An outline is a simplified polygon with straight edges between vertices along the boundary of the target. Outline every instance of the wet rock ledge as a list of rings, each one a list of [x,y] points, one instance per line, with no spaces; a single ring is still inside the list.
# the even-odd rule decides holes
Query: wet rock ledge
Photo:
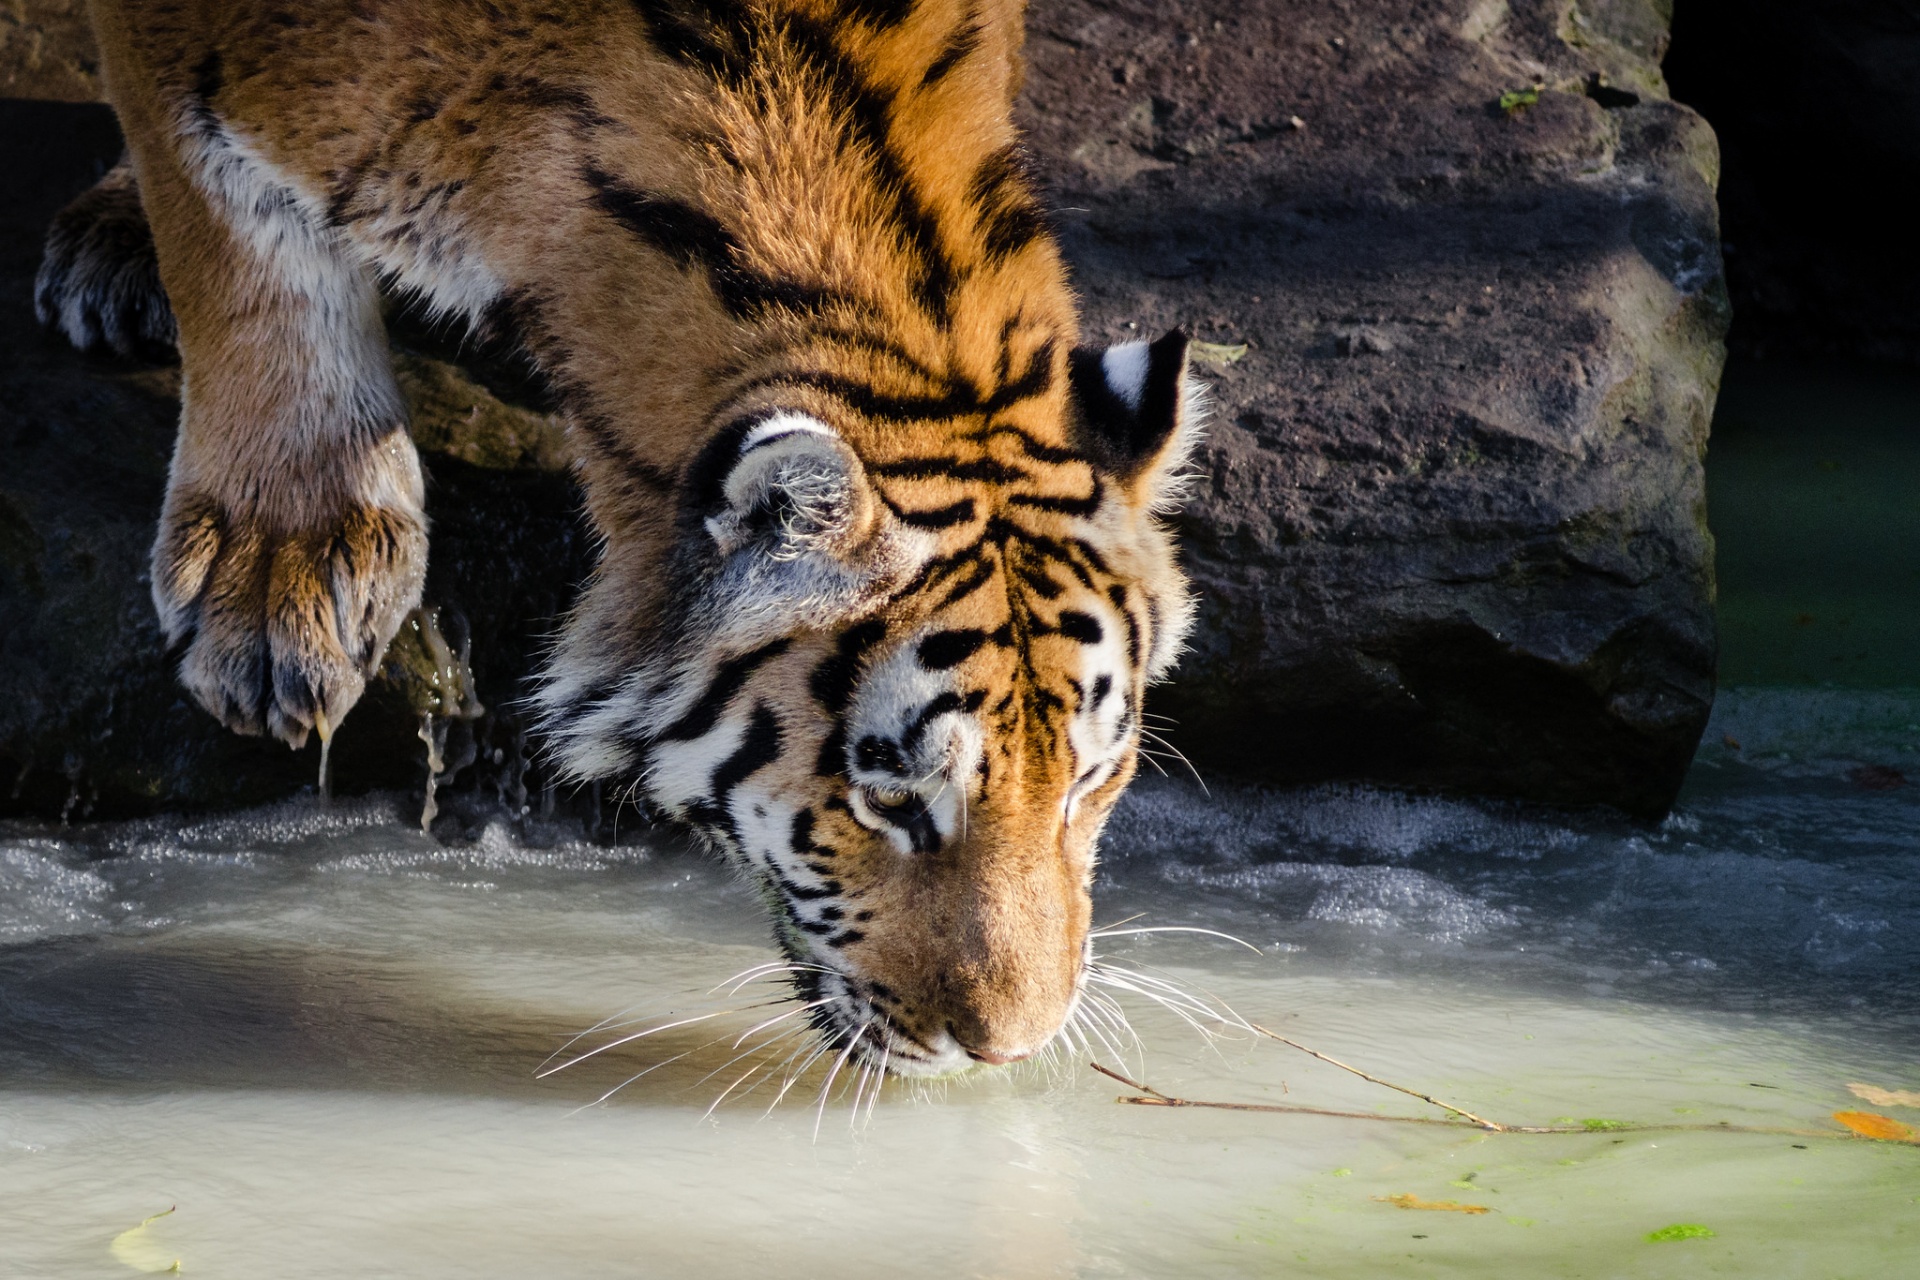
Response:
[[[1171,740],[1206,770],[1287,783],[1348,778],[1660,812],[1670,803],[1708,714],[1713,690],[1712,571],[1700,465],[1727,323],[1713,197],[1718,152],[1704,122],[1667,98],[1658,65],[1667,35],[1666,0],[1238,0],[1033,0],[1023,114],[1096,339],[1124,339],[1180,324],[1207,344],[1214,418],[1182,536],[1203,609],[1193,649],[1154,705],[1179,722]],[[0,211],[0,780],[0,813],[74,814],[249,803],[312,784],[314,759],[225,734],[174,691],[148,603],[143,570],[175,413],[176,371],[70,354],[33,326],[28,295],[41,227],[118,152],[110,114],[96,106],[0,102],[0,163],[15,179]],[[529,782],[511,699],[587,556],[554,422],[508,404],[403,339],[401,359],[430,476],[435,542],[428,597],[465,622],[483,717],[463,730],[464,781],[520,796]],[[406,786],[421,779],[415,696],[389,685],[352,717],[336,745],[339,787]],[[0,81],[50,96],[84,97],[92,68],[59,0],[29,0],[41,49],[70,52]]]

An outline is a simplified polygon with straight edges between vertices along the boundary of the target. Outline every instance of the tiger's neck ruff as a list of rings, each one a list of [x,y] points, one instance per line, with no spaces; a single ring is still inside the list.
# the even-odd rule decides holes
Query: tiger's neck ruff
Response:
[[[1010,0],[658,0],[564,4],[399,0],[152,5],[124,0],[95,6],[112,96],[127,128],[187,366],[186,410],[155,562],[155,594],[191,690],[235,728],[303,741],[309,727],[342,717],[419,588],[425,533],[419,483],[372,302],[377,282],[526,348],[565,406],[603,559],[558,643],[537,699],[554,759],[572,777],[610,779],[700,831],[760,883],[823,1026],[849,1053],[899,1072],[935,1074],[1030,1055],[1058,1031],[1080,996],[1098,829],[1135,768],[1143,687],[1170,667],[1191,613],[1168,535],[1154,518],[1173,501],[1192,426],[1182,336],[1095,351],[1078,347],[1073,301],[1011,124],[1023,6]]]

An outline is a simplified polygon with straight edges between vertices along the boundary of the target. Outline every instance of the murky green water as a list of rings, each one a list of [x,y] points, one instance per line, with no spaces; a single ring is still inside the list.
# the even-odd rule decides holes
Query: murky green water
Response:
[[[1151,1005],[1130,1007],[1141,1040],[944,1087],[890,1085],[856,1112],[844,1079],[822,1100],[818,1066],[768,1111],[790,1041],[732,1064],[736,1034],[778,1010],[755,1009],[650,1037],[541,1080],[534,1073],[567,1036],[625,1008],[663,1020],[767,999],[754,985],[731,1001],[709,988],[770,955],[751,895],[694,853],[640,839],[611,847],[496,824],[465,848],[428,842],[378,799],[323,812],[303,805],[222,820],[12,833],[0,843],[0,1239],[7,1275],[114,1276],[177,1259],[208,1276],[1298,1275],[1303,1276],[1894,1276],[1920,1261],[1920,1148],[1833,1137],[1687,1132],[1506,1135],[1355,1119],[1129,1106],[1083,1063],[1095,1058],[1179,1096],[1409,1115],[1440,1114],[1271,1042],[1202,1040]],[[1750,1125],[1840,1134],[1829,1114],[1860,1105],[1848,1083],[1920,1089],[1920,788],[1871,791],[1848,779],[1862,755],[1920,776],[1920,699],[1792,692],[1730,698],[1722,723],[1744,746],[1706,750],[1681,810],[1660,828],[1340,788],[1288,794],[1141,786],[1114,825],[1099,915],[1228,929],[1261,946],[1259,957],[1213,939],[1166,935],[1113,939],[1115,958],[1214,993],[1250,1018],[1334,1056],[1509,1124],[1596,1120]],[[1713,1237],[1651,1244],[1646,1234],[1678,1222],[1707,1225]],[[1403,1195],[1486,1207],[1486,1214],[1397,1208]],[[175,1212],[111,1253],[115,1235],[172,1204]],[[720,1091],[762,1063],[770,1074],[747,1082],[708,1117]],[[683,1053],[595,1107],[612,1085]]]

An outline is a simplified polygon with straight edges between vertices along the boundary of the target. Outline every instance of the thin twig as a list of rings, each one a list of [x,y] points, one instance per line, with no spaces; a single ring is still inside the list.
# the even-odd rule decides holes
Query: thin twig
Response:
[[[1090,1068],[1148,1096],[1122,1096],[1116,1101],[1137,1105],[1167,1107],[1193,1107],[1213,1109],[1313,1115],[1459,1127],[1455,1121],[1428,1117],[1400,1117],[1289,1105],[1201,1101],[1171,1097],[1096,1063],[1090,1062]]]
[[[1172,1097],[1094,1062],[1088,1062],[1092,1069],[1137,1091],[1137,1096],[1119,1096],[1117,1102],[1142,1106],[1215,1109],[1234,1111],[1310,1115],[1394,1123],[1464,1128],[1452,1119],[1366,1113],[1291,1105],[1225,1102]],[[1831,1139],[1875,1141],[1855,1133],[1781,1127],[1744,1126],[1727,1123],[1665,1124],[1611,1123],[1603,1127],[1494,1125],[1480,1120],[1477,1125],[1501,1133],[1539,1135],[1585,1135],[1662,1132],[1715,1132]]]
[[[1486,1129],[1497,1132],[1504,1131],[1507,1127],[1423,1093],[1381,1079],[1256,1024],[1249,1024],[1255,1032],[1289,1046],[1368,1081],[1416,1098],[1460,1116]]]

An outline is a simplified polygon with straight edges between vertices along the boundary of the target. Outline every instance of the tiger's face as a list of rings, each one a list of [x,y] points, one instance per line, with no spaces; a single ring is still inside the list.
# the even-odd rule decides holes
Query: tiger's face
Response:
[[[1063,430],[1052,444],[1030,426],[988,420],[931,446],[860,439],[824,410],[771,407],[716,437],[692,496],[665,623],[644,657],[590,692],[558,680],[543,695],[560,760],[577,775],[621,778],[654,806],[699,831],[760,886],[816,1027],[846,1056],[903,1075],[938,1075],[1030,1057],[1062,1029],[1078,1001],[1089,956],[1090,890],[1100,829],[1136,768],[1143,689],[1172,666],[1192,612],[1169,536],[1156,519],[1176,489],[1191,430],[1183,335],[1059,358]]]

